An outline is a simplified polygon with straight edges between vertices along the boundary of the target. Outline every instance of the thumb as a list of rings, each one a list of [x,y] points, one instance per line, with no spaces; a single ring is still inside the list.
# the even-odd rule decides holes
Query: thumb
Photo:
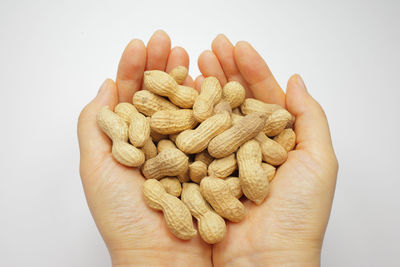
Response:
[[[85,106],[80,115],[78,121],[78,135],[81,158],[81,162],[88,160],[91,162],[99,162],[104,155],[111,152],[111,142],[107,136],[101,131],[97,125],[96,118],[98,112],[103,106],[108,106],[112,111],[117,103],[118,99],[117,87],[112,79],[107,79],[101,86],[96,97],[87,105]],[[96,150],[96,154],[92,152]]]
[[[287,87],[286,106],[289,112],[296,116],[294,128],[296,134],[297,150],[307,150],[307,151],[318,155],[322,153],[330,152],[334,153],[333,151],[329,127],[325,113],[322,108],[316,100],[312,98],[308,92],[302,79],[299,75],[296,74],[291,77],[288,82]]]

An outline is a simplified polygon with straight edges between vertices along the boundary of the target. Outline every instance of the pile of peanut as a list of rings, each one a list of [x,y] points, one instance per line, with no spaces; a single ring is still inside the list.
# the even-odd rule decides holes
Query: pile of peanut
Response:
[[[116,161],[128,167],[139,167],[146,180],[143,186],[143,194],[145,202],[150,208],[163,211],[168,229],[177,237],[184,240],[192,239],[197,233],[193,225],[192,215],[197,219],[199,234],[204,241],[211,244],[221,241],[226,233],[225,219],[234,222],[241,222],[246,214],[244,204],[239,200],[243,195],[258,205],[264,201],[268,193],[269,182],[274,178],[276,167],[286,162],[288,152],[295,147],[296,137],[292,127],[294,118],[288,111],[276,104],[268,104],[252,98],[245,99],[245,90],[240,83],[233,81],[227,83],[223,88],[215,77],[207,77],[202,84],[200,94],[193,88],[181,85],[189,72],[185,67],[180,66],[173,69],[169,74],[158,70],[146,71],[144,75],[144,89],[136,92],[133,97],[133,105],[129,103],[119,103],[112,112],[107,106],[98,113],[97,122],[102,131],[107,134],[112,141],[112,154]]]

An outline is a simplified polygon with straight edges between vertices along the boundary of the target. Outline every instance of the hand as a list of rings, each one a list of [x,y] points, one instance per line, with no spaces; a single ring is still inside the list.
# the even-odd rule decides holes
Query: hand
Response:
[[[204,77],[211,76],[217,77],[223,86],[228,81],[238,81],[246,87],[248,97],[253,97],[268,103],[275,103],[284,107],[296,117],[294,128],[297,138],[296,149],[288,153],[288,160],[278,169],[275,177],[270,186],[270,192],[264,203],[258,206],[247,200],[245,204],[247,211],[245,219],[239,223],[227,223],[227,234],[223,241],[213,246],[213,263],[217,266],[281,266],[319,266],[321,247],[331,208],[337,176],[338,164],[332,146],[329,129],[326,117],[321,107],[309,94],[300,76],[294,75],[288,80],[286,96],[276,81],[265,62],[255,50],[246,42],[240,42],[234,47],[224,35],[220,35],[212,42],[212,51],[207,51],[201,54],[198,62],[200,70],[203,75],[196,79],[195,84],[198,89]]]
[[[138,169],[125,167],[115,161],[111,155],[111,143],[108,137],[96,126],[96,114],[102,107],[108,105],[112,110],[118,102],[131,102],[133,93],[141,88],[143,72],[148,69],[157,69],[169,72],[173,67],[180,65],[188,67],[189,59],[185,49],[178,47],[172,49],[168,34],[158,30],[151,38],[146,48],[140,40],[134,40],[129,43],[122,56],[118,69],[116,83],[107,79],[101,87],[97,96],[83,110],[80,116],[78,126],[78,134],[81,154],[80,171],[87,201],[93,217],[100,232],[108,248],[114,266],[134,265],[151,266],[186,266],[211,265],[211,247],[205,243],[197,236],[189,241],[182,241],[171,234],[167,228],[161,212],[156,212],[147,207],[142,198],[142,185],[144,179]],[[193,81],[189,76],[184,84],[193,87]]]

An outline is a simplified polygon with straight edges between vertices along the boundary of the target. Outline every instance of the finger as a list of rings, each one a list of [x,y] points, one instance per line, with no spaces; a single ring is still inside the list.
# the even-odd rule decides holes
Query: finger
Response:
[[[78,120],[78,137],[81,156],[81,160],[84,161],[90,157],[94,157],[99,159],[105,155],[111,152],[111,142],[107,136],[97,127],[96,117],[99,110],[105,106],[109,106],[110,110],[113,110],[118,101],[118,97],[117,88],[115,84],[112,80],[108,79],[101,86],[97,95],[82,111]]]
[[[332,148],[331,138],[327,119],[323,110],[316,100],[314,100],[308,92],[301,77],[298,75],[293,75],[289,80],[287,86],[286,104],[288,111],[296,117],[294,128],[296,135],[296,142],[297,144],[296,149],[303,149],[315,153],[321,151],[331,150]]]
[[[194,88],[198,91],[200,92],[201,90],[201,86],[205,78],[204,76],[200,75],[195,79],[194,84]]]
[[[132,40],[127,46],[124,51],[119,62],[117,75],[116,82],[118,90],[119,102],[130,102],[134,93],[140,89],[144,70],[146,63],[146,48],[144,44],[141,40]]]
[[[208,50],[202,53],[199,57],[198,62],[199,69],[203,76],[206,77],[213,76],[217,78],[220,82],[222,87],[223,86],[225,85],[227,81],[225,75],[219,62],[217,58],[214,54],[214,53]]]
[[[184,86],[188,86],[194,88],[195,85],[194,84],[193,78],[189,75],[188,75],[183,83]]]
[[[161,30],[157,30],[152,36],[149,41],[147,45],[147,57],[146,70],[160,70],[164,71],[166,66],[171,47],[171,41],[168,34]]]
[[[275,103],[285,107],[285,95],[269,69],[266,63],[253,47],[246,42],[242,41],[237,43],[234,49],[234,57],[239,70],[244,79],[246,80],[255,97],[256,98],[269,103]]]
[[[188,54],[184,48],[180,47],[174,47],[170,52],[168,58],[168,59],[165,72],[166,71],[168,73],[174,68],[178,66],[183,66],[187,68],[188,70],[189,66],[189,58]]]
[[[234,56],[234,47],[227,37],[223,34],[219,34],[212,42],[212,50],[219,62],[228,81],[237,81],[241,84],[246,88],[246,97],[253,97],[251,90],[249,90],[247,83],[241,75],[235,61]]]

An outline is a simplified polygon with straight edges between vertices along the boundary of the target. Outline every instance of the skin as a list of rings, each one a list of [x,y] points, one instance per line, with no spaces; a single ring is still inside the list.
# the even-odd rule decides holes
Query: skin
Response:
[[[239,42],[234,47],[224,35],[218,35],[212,43],[212,51],[206,51],[200,55],[198,63],[202,76],[197,77],[194,83],[189,76],[184,84],[200,88],[203,77],[212,76],[218,77],[222,85],[229,81],[236,80],[245,85],[247,97],[253,97],[269,103],[277,103],[288,109],[297,118],[294,127],[297,137],[296,150],[289,152],[287,162],[278,169],[275,177],[270,186],[270,192],[267,198],[259,207],[249,201],[245,201],[247,212],[245,220],[240,223],[227,223],[227,234],[223,241],[213,246],[205,244],[198,236],[188,241],[179,240],[168,231],[161,212],[156,212],[145,205],[141,191],[144,179],[138,170],[120,165],[111,157],[111,142],[96,125],[96,113],[106,104],[112,108],[119,102],[130,102],[134,92],[141,88],[143,71],[149,69],[157,69],[169,71],[178,64],[188,67],[189,59],[186,51],[182,48],[171,49],[169,36],[161,31],[156,31],[146,46],[140,40],[134,40],[129,43],[121,58],[115,83],[111,80],[106,80],[101,87],[98,94],[83,110],[79,118],[78,133],[81,154],[80,171],[85,192],[89,207],[99,230],[109,250],[114,266],[182,266],[190,264],[194,266],[248,266],[319,266],[322,243],[329,217],[335,188],[338,166],[332,145],[328,125],[324,111],[320,106],[309,94],[299,75],[294,75],[288,80],[286,95],[274,78],[266,63],[254,49],[247,42]]]

